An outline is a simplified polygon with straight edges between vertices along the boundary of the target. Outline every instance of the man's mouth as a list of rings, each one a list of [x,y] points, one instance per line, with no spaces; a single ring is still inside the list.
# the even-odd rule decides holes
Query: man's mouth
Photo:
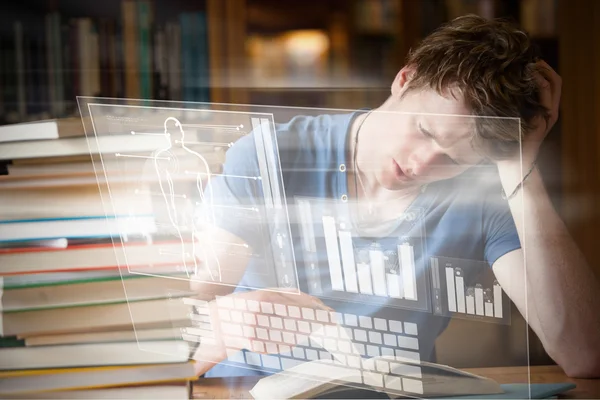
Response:
[[[393,159],[392,160],[394,170],[394,174],[396,178],[396,179],[403,180],[408,179],[408,177],[404,172],[397,162]]]

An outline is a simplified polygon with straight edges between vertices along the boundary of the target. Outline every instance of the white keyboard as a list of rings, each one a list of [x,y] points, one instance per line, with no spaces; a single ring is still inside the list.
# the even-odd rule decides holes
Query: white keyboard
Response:
[[[215,332],[210,321],[218,321],[220,334],[228,356],[227,364],[275,372],[289,369],[307,361],[318,360],[336,360],[339,368],[350,368],[358,371],[356,384],[366,383],[384,388],[419,394],[424,393],[420,366],[395,363],[391,361],[377,361],[373,370],[363,365],[368,358],[383,355],[416,361],[420,361],[417,325],[413,323],[345,313],[331,312],[324,310],[248,300],[234,297],[217,297],[217,318],[211,318],[207,303],[189,299],[196,307],[197,314],[192,316],[193,326],[184,330],[183,335],[185,340],[214,344]]]

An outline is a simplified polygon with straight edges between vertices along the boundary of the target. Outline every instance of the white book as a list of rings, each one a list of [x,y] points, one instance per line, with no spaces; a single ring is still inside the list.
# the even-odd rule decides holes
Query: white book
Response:
[[[32,347],[0,348],[0,370],[36,369],[47,368],[66,368],[82,366],[92,367],[97,366],[109,366],[143,364],[176,363],[188,362],[189,346],[185,341],[179,340],[173,341],[168,340],[163,341],[107,343],[101,343],[70,345],[63,345]]]
[[[84,130],[81,118],[71,117],[71,118],[43,120],[34,121],[0,126],[0,143],[40,140],[50,140],[54,139],[78,136],[84,136]]]
[[[0,242],[32,240],[41,240],[59,238],[85,238],[116,237],[125,235],[146,234],[155,233],[157,229],[153,215],[137,216],[122,218],[106,218],[102,217],[94,218],[64,219],[28,220],[4,221],[0,222]]]
[[[123,134],[124,135],[102,135],[89,138],[89,146],[87,137],[75,137],[56,140],[23,141],[15,142],[0,143],[0,160],[11,160],[29,158],[56,157],[91,154],[128,153],[146,153],[149,157],[153,151],[163,148],[167,142],[164,136],[160,135],[155,136]]]

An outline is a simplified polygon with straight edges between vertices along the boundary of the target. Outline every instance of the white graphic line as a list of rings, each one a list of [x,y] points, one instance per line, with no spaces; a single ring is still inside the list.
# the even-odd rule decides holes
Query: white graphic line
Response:
[[[131,131],[130,133],[133,135],[140,135],[157,136],[162,136],[169,135],[164,133],[146,132],[141,132]]]
[[[190,145],[188,144],[195,145],[218,146],[223,147],[231,147],[233,144],[233,142],[226,143],[220,142],[207,142],[187,141],[175,140],[176,145],[177,144]]]
[[[182,124],[182,126],[188,127],[209,128],[216,128],[227,129],[238,130],[244,128],[244,124],[236,125],[227,125],[207,124]]]
[[[187,171],[188,170],[184,171],[184,174],[200,175],[219,176],[234,178],[252,179],[257,180],[261,180],[261,177],[253,176],[247,176],[235,175],[223,174],[211,173],[201,172]]]
[[[169,161],[172,159],[169,157],[160,157],[150,156],[132,155],[117,153],[115,153],[115,157],[119,157],[140,158],[158,160],[165,160]]]
[[[240,210],[254,211],[256,212],[260,211],[256,208],[250,207],[252,208],[246,207],[235,206],[223,205],[212,205],[212,207],[221,208],[226,208]],[[196,205],[201,205],[201,204],[197,202]]]
[[[221,244],[235,246],[247,248],[249,248],[250,247],[246,244],[232,243],[227,242],[223,242],[211,240],[210,242],[216,244]]]
[[[155,196],[164,196],[164,194],[162,193],[147,191],[137,189],[133,192],[136,194],[147,194]],[[177,198],[180,198],[187,199],[187,195],[183,194],[183,195],[174,194],[170,194],[170,196]]]

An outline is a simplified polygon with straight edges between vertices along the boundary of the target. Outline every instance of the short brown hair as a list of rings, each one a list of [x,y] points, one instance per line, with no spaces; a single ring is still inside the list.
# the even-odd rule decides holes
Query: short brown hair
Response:
[[[534,77],[532,65],[539,59],[538,49],[534,46],[525,32],[506,19],[494,19],[490,20],[474,15],[465,15],[446,23],[422,40],[418,47],[410,52],[406,64],[414,69],[414,76],[408,84],[408,90],[415,89],[431,88],[442,94],[449,89],[453,96],[456,88],[473,114],[479,116],[516,117],[520,118],[521,128],[524,136],[533,129],[532,120],[537,116],[548,117],[548,110],[539,103],[539,90]],[[473,138],[474,145],[483,150],[486,155],[493,159],[501,159],[513,154],[518,147],[519,133],[516,120],[512,123],[496,118],[477,118],[476,129]]]

